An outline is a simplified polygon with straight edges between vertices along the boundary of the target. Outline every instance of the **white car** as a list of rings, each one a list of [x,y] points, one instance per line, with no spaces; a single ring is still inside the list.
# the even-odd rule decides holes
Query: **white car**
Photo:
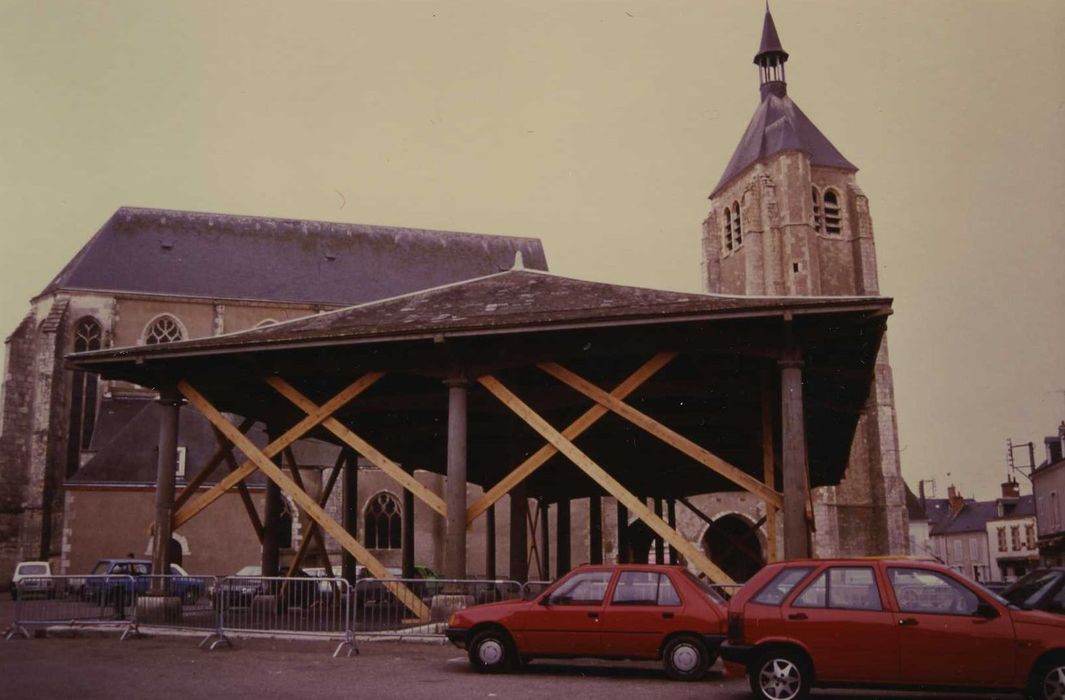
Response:
[[[11,597],[14,601],[20,596],[24,598],[34,596],[54,597],[55,589],[50,563],[46,561],[26,561],[17,564],[12,579]]]

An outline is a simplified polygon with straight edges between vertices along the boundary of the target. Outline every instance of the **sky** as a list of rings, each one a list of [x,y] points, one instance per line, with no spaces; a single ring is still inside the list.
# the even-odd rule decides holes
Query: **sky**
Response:
[[[708,198],[758,103],[757,51],[764,10],[762,0],[501,0],[297,2],[59,2],[0,0],[0,334],[12,332],[36,295],[119,206],[127,205],[540,237],[553,272],[578,278],[681,291],[700,291],[700,233]],[[1037,441],[1036,461],[1043,459],[1042,441],[1065,417],[1065,273],[1065,3],[1058,0],[774,0],[772,8],[788,62],[789,94],[853,164],[871,204],[882,293],[895,299],[889,330],[903,474],[911,485],[932,478],[940,498],[953,482],[966,497],[993,498],[1005,476],[1006,441]]]

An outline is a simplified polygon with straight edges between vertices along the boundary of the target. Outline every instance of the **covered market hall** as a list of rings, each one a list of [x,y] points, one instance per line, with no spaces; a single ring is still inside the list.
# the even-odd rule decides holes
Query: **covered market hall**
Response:
[[[257,471],[268,479],[263,516],[245,499],[250,521],[262,543],[262,574],[279,573],[278,532],[283,493],[312,523],[292,568],[309,548],[331,536],[345,552],[344,575],[353,578],[356,561],[378,578],[394,577],[353,534],[355,516],[346,505],[339,522],[305,489],[295,464],[286,473],[284,457],[299,439],[316,438],[342,447],[328,483],[350,493],[356,456],[370,462],[444,521],[444,577],[462,580],[468,575],[467,529],[479,519],[487,519],[484,548],[488,572],[496,571],[495,503],[509,493],[509,545],[511,578],[524,578],[529,498],[556,506],[555,542],[559,573],[571,564],[570,502],[587,498],[591,520],[586,561],[604,561],[600,524],[603,497],[614,499],[620,524],[632,514],[687,564],[718,584],[732,581],[701,549],[676,531],[672,503],[699,494],[742,489],[765,503],[770,556],[777,551],[776,534],[782,532],[784,557],[810,555],[810,487],[837,484],[844,474],[859,415],[865,406],[892,300],[880,297],[756,297],[671,292],[590,282],[524,268],[519,258],[511,270],[406,295],[216,337],[78,353],[67,358],[70,367],[159,390],[160,416],[153,555],[155,571],[167,571],[172,533]],[[196,478],[175,494],[179,407],[185,402],[204,416],[216,431],[220,448]],[[442,496],[412,477],[416,469],[446,476]],[[264,425],[270,442],[260,449],[244,434],[254,422]],[[426,616],[425,604],[395,584],[393,590],[413,612]],[[227,460],[231,469],[212,486],[204,482]],[[475,499],[468,496],[468,482],[484,489]]]

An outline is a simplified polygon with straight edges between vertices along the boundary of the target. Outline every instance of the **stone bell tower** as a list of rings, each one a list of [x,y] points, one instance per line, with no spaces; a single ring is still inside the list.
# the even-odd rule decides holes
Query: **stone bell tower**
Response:
[[[851,296],[880,295],[869,201],[856,182],[857,168],[843,156],[788,96],[784,69],[790,55],[784,50],[767,6],[760,47],[753,61],[759,68],[761,100],[725,171],[710,195],[710,211],[703,225],[702,241],[704,290],[715,293],[784,296]],[[815,533],[813,542],[815,556],[905,553],[908,549],[904,488],[900,473],[892,378],[885,339],[878,356],[870,396],[860,417],[845,477],[839,486],[815,489],[813,499]]]

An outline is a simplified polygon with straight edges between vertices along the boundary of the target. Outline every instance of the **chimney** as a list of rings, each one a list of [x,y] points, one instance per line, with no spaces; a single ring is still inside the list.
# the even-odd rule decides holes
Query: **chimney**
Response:
[[[951,485],[948,489],[948,496],[950,512],[952,516],[956,516],[965,505],[965,500],[958,492],[955,486]]]
[[[1002,496],[1005,499],[1016,499],[1020,497],[1020,491],[1018,482],[1008,478],[1009,479],[1001,484]]]

